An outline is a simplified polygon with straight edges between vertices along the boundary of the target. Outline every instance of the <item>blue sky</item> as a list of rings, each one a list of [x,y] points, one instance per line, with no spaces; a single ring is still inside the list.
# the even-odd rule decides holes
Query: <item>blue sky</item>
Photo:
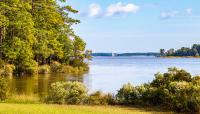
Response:
[[[68,0],[67,4],[72,6],[76,9],[80,11],[79,14],[73,15],[72,13],[71,16],[81,20],[81,24],[74,26],[75,32],[85,40],[87,44],[87,48],[93,50],[93,52],[157,52],[161,48],[169,49],[170,48],[174,48],[176,49],[185,46],[189,47],[195,43],[200,43],[200,1],[198,0],[120,0]]]

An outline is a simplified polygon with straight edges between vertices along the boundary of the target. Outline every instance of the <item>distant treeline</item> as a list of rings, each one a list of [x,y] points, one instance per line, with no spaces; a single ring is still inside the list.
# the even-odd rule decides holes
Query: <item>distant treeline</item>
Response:
[[[153,52],[149,52],[147,53],[92,53],[92,56],[158,56],[161,54]]]
[[[198,57],[200,54],[200,44],[194,44],[191,48],[187,47],[183,47],[179,49],[176,50],[174,49],[173,48],[166,51],[165,49],[160,49],[160,56],[194,56]]]

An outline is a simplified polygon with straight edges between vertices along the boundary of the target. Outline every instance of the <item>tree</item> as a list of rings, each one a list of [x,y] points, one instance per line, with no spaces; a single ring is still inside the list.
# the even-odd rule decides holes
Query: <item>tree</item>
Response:
[[[75,34],[71,26],[74,24],[77,24],[81,21],[69,17],[69,13],[77,13],[78,11],[74,9],[70,6],[61,6],[54,0],[5,0],[0,3],[0,47],[1,49],[0,56],[2,60],[10,64],[15,64],[17,72],[25,72],[23,73],[31,72],[35,72],[36,66],[46,64],[51,64],[53,60],[60,62],[64,64],[70,64],[71,58],[74,57],[76,58],[76,61],[81,61],[83,63],[83,59],[86,57],[83,53],[85,50],[85,42],[79,37]],[[61,2],[66,2],[66,0],[58,0]],[[73,66],[82,65],[82,64],[77,64]]]
[[[165,49],[160,49],[160,55],[163,56],[165,55]]]

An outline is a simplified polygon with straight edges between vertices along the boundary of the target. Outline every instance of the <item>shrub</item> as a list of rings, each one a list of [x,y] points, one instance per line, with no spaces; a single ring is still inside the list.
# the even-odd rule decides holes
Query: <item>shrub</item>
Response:
[[[43,66],[39,66],[38,71],[39,74],[46,74],[50,73],[50,66],[48,65],[41,65]]]
[[[12,76],[13,72],[13,71],[15,68],[15,66],[14,65],[5,63],[4,61],[0,59],[0,76]]]
[[[109,105],[113,104],[111,105],[115,104],[115,100],[113,95],[109,94],[104,94],[100,91],[96,91],[98,92],[93,93],[90,95],[89,96],[86,102],[87,104],[94,105],[108,105],[109,103]]]
[[[38,70],[38,65],[36,61],[32,60],[28,60],[24,59],[22,63],[15,65],[16,66],[15,71],[15,73],[20,74],[36,74]]]
[[[64,104],[65,103],[65,99],[67,91],[66,92],[65,87],[66,83],[64,82],[55,82],[57,83],[52,83],[50,87],[50,89],[47,97],[46,102],[51,103],[60,104]]]
[[[8,96],[9,88],[7,80],[1,77],[0,80],[0,100],[5,100]]]
[[[51,72],[57,73],[60,73],[62,68],[62,66],[59,62],[55,61],[53,62],[52,62],[51,66],[50,64]]]
[[[75,74],[82,74],[86,72],[87,70],[88,72],[88,68],[82,67],[75,67],[63,64],[64,65],[58,64],[56,65],[54,65],[54,68],[52,68],[52,72],[62,73]],[[57,66],[56,68],[55,66]]]
[[[85,99],[87,95],[87,91],[85,86],[81,83],[79,82],[58,82],[51,84],[50,90],[46,100],[49,103],[54,103],[61,104],[65,103],[66,104],[79,104],[83,103],[83,102]]]
[[[167,89],[159,88],[151,87],[147,89],[146,90],[142,95],[142,100],[144,104],[151,105],[155,106],[160,105],[166,106],[167,105],[169,101],[169,95],[168,97],[169,93],[169,91]]]
[[[87,95],[87,90],[86,88],[82,83],[78,82],[67,82],[65,88],[65,89],[67,92],[65,99],[65,102],[68,104],[79,104],[83,103],[83,102],[85,99]]]
[[[124,85],[123,86],[118,92],[116,96],[117,98],[118,103],[123,104],[130,105],[131,104],[135,104],[136,101],[138,96],[137,97],[138,94],[136,93],[138,93],[134,86],[129,83]]]
[[[63,73],[70,73],[68,74],[72,73],[73,69],[73,67],[68,65],[63,65],[61,71]]]
[[[170,91],[172,96],[171,103],[172,109],[173,109],[179,112],[188,112],[193,113],[191,112],[196,112],[200,111],[200,98],[199,100],[200,96],[199,98],[200,92],[200,86],[197,86],[195,87],[189,83],[185,82],[172,82],[170,85]]]
[[[0,75],[3,76],[12,76],[13,72],[13,71],[15,68],[15,66],[10,64],[5,64],[2,68],[1,66],[1,70]]]
[[[192,83],[195,85],[200,85],[200,76],[196,76],[192,78]]]
[[[81,68],[83,68],[83,71],[88,71],[89,69],[89,65],[88,64],[83,61],[85,60],[79,59],[74,59],[70,61],[70,65],[74,67]]]
[[[155,79],[151,82],[151,86],[156,87],[164,86],[168,86],[169,84],[170,83],[174,81],[182,81],[191,82],[192,80],[191,74],[182,69],[174,68],[169,68],[167,73],[161,74],[159,73],[155,74]]]
[[[196,113],[200,112],[200,76],[192,77],[190,74],[184,70],[175,68],[169,68],[168,72],[163,74],[159,73],[155,75],[155,79],[151,82],[150,83],[135,87],[130,84],[125,84],[118,92],[116,96],[118,103],[122,104],[135,105],[135,104],[139,105],[143,105],[162,106],[173,110],[179,112]]]

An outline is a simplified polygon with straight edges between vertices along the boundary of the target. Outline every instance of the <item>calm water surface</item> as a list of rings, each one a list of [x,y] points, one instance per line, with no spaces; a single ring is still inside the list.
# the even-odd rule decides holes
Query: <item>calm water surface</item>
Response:
[[[144,57],[94,57],[90,64],[90,72],[82,76],[75,76],[63,74],[40,75],[34,76],[12,77],[9,78],[11,87],[13,92],[20,94],[38,94],[42,95],[47,93],[50,84],[57,81],[79,81],[84,83],[88,88],[90,92],[97,90],[100,90],[104,92],[109,92],[114,93],[124,84],[129,82],[135,85],[145,83],[150,81],[154,79],[154,74],[158,72],[166,72],[168,67],[176,67],[185,69],[193,75],[200,75],[200,59],[192,58],[169,58],[171,59],[166,58]]]

